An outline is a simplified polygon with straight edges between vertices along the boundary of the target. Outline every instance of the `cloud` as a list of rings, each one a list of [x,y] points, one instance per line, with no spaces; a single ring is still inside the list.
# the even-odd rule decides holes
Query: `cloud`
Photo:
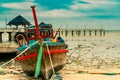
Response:
[[[73,25],[88,24],[96,24],[101,23],[105,24],[112,23],[109,25],[114,25],[119,24],[120,16],[119,18],[120,9],[119,11],[120,4],[119,0],[51,0],[53,1],[47,0],[24,0],[24,3],[23,0],[20,2],[9,2],[1,3],[0,1],[0,7],[3,7],[0,10],[1,11],[0,15],[2,15],[2,18],[0,18],[0,23],[4,25],[5,25],[5,20],[7,17],[8,21],[9,21],[18,15],[21,15],[34,24],[33,18],[32,11],[30,7],[32,5],[36,5],[36,10],[38,21],[40,18],[40,22],[42,20],[46,22],[51,22],[57,25],[61,24],[62,25],[64,26],[66,23],[75,26]],[[115,23],[111,24],[113,23],[111,22],[117,22]],[[9,16],[8,14],[9,12]],[[109,23],[106,23],[107,22]]]
[[[120,12],[120,10],[118,9],[120,6],[119,7],[120,3],[115,1],[116,0],[100,0],[102,1],[96,0],[81,0],[84,1],[80,3],[80,0],[76,0],[73,2],[74,4],[69,6],[70,9],[75,11],[79,11],[81,13],[89,14],[87,15],[90,16],[89,19],[91,16],[91,20],[92,18],[101,19],[106,19],[110,18],[108,19],[117,18],[118,20],[117,16],[119,16],[120,16],[119,14]],[[87,4],[84,4],[85,3]],[[87,16],[86,17],[87,19]]]
[[[85,9],[88,10],[95,8],[99,8],[106,9],[114,7],[114,5],[119,5],[119,3],[114,1],[109,0],[111,1],[105,0],[100,1],[96,0],[86,0],[82,1],[76,0],[73,2],[74,4],[69,6],[70,9],[77,10]],[[87,4],[81,4],[82,3],[86,3]],[[81,3],[80,3],[80,2],[81,2]]]
[[[86,14],[81,13],[69,10],[59,9],[60,10],[54,9],[56,10],[51,10],[40,12],[42,11],[36,11],[37,13],[38,18],[39,17],[52,18],[66,18],[75,17],[86,16]],[[27,15],[25,16],[30,15],[31,15],[31,13],[26,13],[23,15]]]
[[[25,10],[29,9],[31,5],[36,5],[36,3],[30,2],[22,2],[16,3],[18,2],[14,3],[16,2],[12,3],[3,3],[2,2],[1,7],[11,9],[16,9]]]
[[[84,0],[74,0],[73,3],[77,3],[84,4],[90,4],[90,3]]]
[[[1,3],[9,3],[18,2],[22,2],[26,0],[0,0]]]
[[[90,17],[90,18],[103,19],[113,19],[117,17],[118,16],[110,15],[93,15],[88,17]]]
[[[64,0],[60,1],[57,1],[55,0],[56,3],[59,2],[61,3],[57,5],[55,4],[53,4],[57,6],[53,8],[55,9],[50,10],[46,7],[51,7],[52,4],[49,5],[47,3],[53,3],[50,1],[46,1],[48,2],[46,3],[41,4],[43,3],[39,4],[41,3],[35,3],[37,2],[35,1],[40,2],[36,0],[24,0],[26,1],[28,2],[10,3],[2,3],[1,7],[2,5],[2,7],[11,9],[13,10],[9,10],[3,13],[8,13],[8,12],[12,14],[10,15],[17,13],[15,14],[19,13],[17,14],[23,14],[27,16],[31,16],[31,11],[30,6],[33,5],[37,5],[36,10],[37,13],[41,15],[37,15],[40,16],[44,17],[59,18],[57,17],[61,18],[76,17],[83,17],[87,16],[85,17],[89,16],[100,15],[106,14],[107,15],[112,15],[113,13],[111,9],[114,7],[115,8],[115,5],[113,4],[117,4],[117,2],[114,2],[110,0],[110,1],[105,0],[103,1],[87,0],[74,0],[73,3],[74,4],[70,4],[72,3],[72,1],[67,3],[66,4],[69,4],[69,6],[66,6],[70,8],[68,9],[64,8],[63,10],[61,6],[61,9],[58,9],[58,5],[65,5],[65,3],[66,2],[69,0],[62,1]],[[46,2],[43,0],[39,1],[42,2]],[[43,7],[45,6],[43,6],[44,4],[48,6]],[[114,6],[111,6],[111,4],[114,5]],[[115,13],[114,13],[115,15],[117,14]]]

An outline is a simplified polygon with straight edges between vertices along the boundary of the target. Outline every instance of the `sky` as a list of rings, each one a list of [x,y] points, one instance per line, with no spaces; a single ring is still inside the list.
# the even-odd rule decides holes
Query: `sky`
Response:
[[[31,6],[34,5],[36,6],[36,10],[37,18],[39,23],[42,22],[49,23],[53,25],[53,27],[58,28],[86,28],[91,29],[89,28],[96,29],[102,28],[104,29],[117,30],[119,29],[120,31],[120,0],[0,0],[0,28],[6,26],[6,21],[7,23],[11,20],[17,16],[20,15],[27,19],[30,23],[34,25],[34,21],[32,13]],[[9,27],[8,25],[7,27]]]

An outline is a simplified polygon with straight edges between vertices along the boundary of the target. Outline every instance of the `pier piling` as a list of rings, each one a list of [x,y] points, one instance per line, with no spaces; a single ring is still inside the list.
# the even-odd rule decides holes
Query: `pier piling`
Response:
[[[86,36],[86,30],[84,30],[84,36]]]
[[[11,36],[12,32],[7,32],[9,35],[9,42],[13,41],[12,40],[12,34]]]
[[[0,32],[0,43],[2,43],[2,33],[4,32]]]
[[[91,37],[91,30],[89,30],[89,34]]]

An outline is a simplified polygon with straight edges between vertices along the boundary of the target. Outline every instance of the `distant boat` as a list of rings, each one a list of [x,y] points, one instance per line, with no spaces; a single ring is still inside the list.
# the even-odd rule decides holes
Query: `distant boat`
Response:
[[[26,28],[26,32],[25,33],[19,32],[21,33],[16,34],[16,40],[19,44],[18,52],[22,52],[24,53],[15,60],[19,61],[22,68],[25,73],[36,78],[39,76],[46,80],[50,79],[50,77],[58,71],[62,69],[66,63],[66,53],[68,52],[67,48],[67,44],[65,44],[64,40],[60,36],[56,39],[55,40],[58,31],[60,30],[57,31],[55,35],[51,24],[45,24],[43,21],[39,26],[37,23],[36,15],[35,11],[35,7],[33,5],[32,7],[33,14],[34,16],[35,23],[36,27],[32,26]],[[25,51],[25,52],[22,51],[26,50]],[[54,40],[51,40],[52,39]]]

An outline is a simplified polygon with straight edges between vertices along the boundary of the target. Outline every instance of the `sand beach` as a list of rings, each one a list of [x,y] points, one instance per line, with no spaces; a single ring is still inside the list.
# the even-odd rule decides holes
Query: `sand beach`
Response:
[[[112,32],[107,32],[105,36],[96,35],[98,36],[93,35],[89,36],[90,35],[83,36],[82,34],[81,36],[75,35],[73,37],[70,35],[67,36],[69,37],[65,37],[63,34],[63,37],[68,45],[69,54],[68,52],[67,55],[67,62],[65,66],[62,70],[58,72],[59,74],[62,78],[62,80],[119,80],[120,78],[120,32],[118,31],[110,31]],[[27,76],[21,69],[20,65],[18,63],[14,65],[12,61],[11,64],[7,65],[3,68],[0,68],[0,80],[36,80],[32,77]],[[42,79],[37,79],[37,80],[41,80]]]

